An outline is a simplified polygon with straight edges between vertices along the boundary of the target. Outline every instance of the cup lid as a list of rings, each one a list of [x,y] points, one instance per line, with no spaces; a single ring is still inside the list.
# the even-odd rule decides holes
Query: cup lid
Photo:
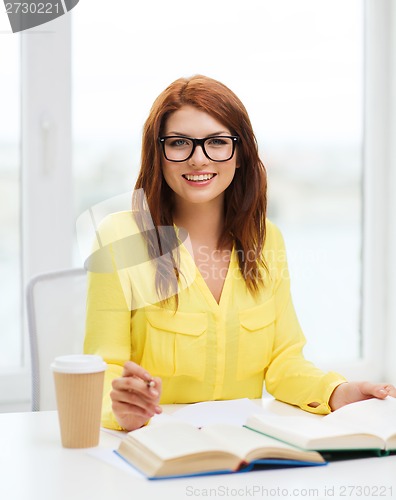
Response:
[[[100,356],[96,355],[82,354],[75,354],[73,355],[65,355],[57,357],[55,359],[51,365],[51,369],[56,372],[67,373],[92,373],[106,371],[107,365]]]

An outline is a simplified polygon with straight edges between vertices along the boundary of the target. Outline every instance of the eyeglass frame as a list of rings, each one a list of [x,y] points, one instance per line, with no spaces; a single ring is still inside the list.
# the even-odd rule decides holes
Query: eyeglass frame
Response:
[[[162,147],[163,154],[166,160],[172,162],[184,162],[189,160],[193,155],[198,144],[200,146],[204,154],[210,161],[217,162],[224,162],[228,161],[232,159],[235,153],[236,144],[239,142],[240,138],[239,136],[231,136],[219,135],[211,136],[204,138],[192,138],[187,136],[177,135],[173,135],[167,136],[158,137],[158,140]],[[165,139],[180,138],[187,139],[193,142],[193,146],[190,155],[186,158],[182,160],[172,160],[167,157],[165,151]],[[232,152],[230,157],[226,159],[222,160],[215,160],[210,157],[207,152],[205,148],[204,143],[208,140],[218,138],[223,138],[232,139]]]

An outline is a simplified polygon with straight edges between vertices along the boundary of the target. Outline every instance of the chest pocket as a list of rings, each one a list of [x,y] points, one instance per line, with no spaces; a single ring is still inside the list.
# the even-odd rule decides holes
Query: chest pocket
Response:
[[[152,374],[166,377],[183,375],[192,377],[198,380],[203,380],[206,362],[207,324],[207,313],[189,313],[177,311],[176,313],[153,306],[146,310],[147,325],[146,330],[146,337],[141,364]]]
[[[238,349],[237,376],[238,380],[243,380],[263,371],[270,361],[274,339],[275,331],[275,319],[276,315],[274,298],[273,298],[260,305],[239,312],[240,330],[239,334]]]

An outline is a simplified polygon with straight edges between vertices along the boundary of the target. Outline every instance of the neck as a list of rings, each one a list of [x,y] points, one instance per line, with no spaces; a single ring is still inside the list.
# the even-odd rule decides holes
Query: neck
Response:
[[[224,226],[223,201],[212,200],[212,202],[203,204],[191,204],[177,203],[174,212],[174,221],[177,226],[182,227],[186,229],[193,244],[196,245],[206,245],[210,247],[216,247]]]

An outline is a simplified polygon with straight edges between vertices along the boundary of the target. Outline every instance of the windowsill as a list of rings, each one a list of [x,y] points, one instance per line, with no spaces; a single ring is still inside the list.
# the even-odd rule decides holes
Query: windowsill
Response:
[[[13,409],[3,411],[25,411],[23,410],[18,410],[19,407],[26,409],[26,404],[28,410],[30,409],[31,389],[31,372],[26,368],[15,368],[7,370],[0,371],[0,412],[2,412],[4,408],[14,408]]]
[[[21,401],[23,402],[18,402],[6,403],[0,404],[0,413],[10,413],[27,412],[31,411],[32,406],[31,405],[31,401]]]

